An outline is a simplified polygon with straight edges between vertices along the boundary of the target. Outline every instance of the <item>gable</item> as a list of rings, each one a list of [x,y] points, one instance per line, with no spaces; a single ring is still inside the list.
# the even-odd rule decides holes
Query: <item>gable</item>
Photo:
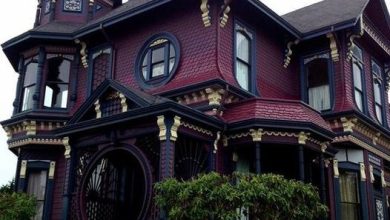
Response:
[[[384,0],[370,0],[367,6],[364,11],[365,19],[370,21],[377,29],[377,30],[381,31],[384,36],[386,36],[386,38],[390,40],[390,21],[388,9]]]
[[[162,99],[140,92],[124,86],[117,82],[113,80],[105,80],[93,93],[84,103],[74,115],[68,123],[68,125],[73,124],[79,123],[79,122],[107,117],[123,113],[132,110],[141,108],[148,107],[157,101]]]

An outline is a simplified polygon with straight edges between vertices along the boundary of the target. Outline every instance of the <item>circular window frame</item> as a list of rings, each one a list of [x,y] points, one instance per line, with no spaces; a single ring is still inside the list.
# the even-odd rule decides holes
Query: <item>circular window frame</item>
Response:
[[[94,169],[96,164],[106,155],[110,153],[115,152],[122,151],[135,159],[139,164],[141,168],[144,175],[145,188],[145,192],[143,204],[139,214],[137,220],[144,219],[146,218],[150,209],[152,200],[152,190],[153,184],[152,169],[145,155],[136,146],[125,144],[119,144],[119,146],[109,147],[97,153],[91,158],[91,162],[87,166],[86,171],[83,176],[81,181],[79,194],[78,195],[79,217],[83,220],[88,220],[85,210],[85,202],[84,198],[86,186],[88,182],[90,174]]]
[[[142,46],[140,51],[137,56],[136,60],[135,71],[135,75],[136,79],[143,88],[148,89],[158,87],[164,85],[172,79],[176,72],[179,65],[181,55],[180,50],[180,46],[179,42],[175,36],[170,33],[164,32],[162,33],[156,34],[149,38]],[[150,44],[160,39],[164,39],[168,40],[173,47],[175,51],[175,62],[173,67],[171,71],[166,75],[159,76],[152,80],[148,80],[144,79],[143,74],[141,69],[143,61],[146,55],[150,49]]]

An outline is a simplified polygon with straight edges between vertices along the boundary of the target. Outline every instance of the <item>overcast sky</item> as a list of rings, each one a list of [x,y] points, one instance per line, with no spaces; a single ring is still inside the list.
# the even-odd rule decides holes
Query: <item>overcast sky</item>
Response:
[[[0,7],[0,44],[32,28],[34,23],[37,0],[14,0],[10,1],[2,0],[2,7]],[[10,118],[13,109],[12,105],[15,95],[16,81],[18,76],[12,68],[4,54],[0,51],[0,72],[1,76],[0,85],[0,121]],[[16,156],[9,151],[6,141],[6,136],[4,131],[0,128],[0,186],[12,179],[15,174],[16,162]],[[318,2],[318,0],[261,0],[267,5],[279,14],[284,14],[288,12],[313,3]],[[387,5],[389,5],[390,0],[386,0]]]

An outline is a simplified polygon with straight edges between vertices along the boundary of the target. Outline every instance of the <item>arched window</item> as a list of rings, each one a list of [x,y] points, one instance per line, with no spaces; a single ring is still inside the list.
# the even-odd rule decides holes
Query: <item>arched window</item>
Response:
[[[306,91],[307,101],[310,106],[319,111],[330,110],[331,106],[331,95],[330,88],[329,71],[330,73],[329,64],[329,54],[321,54],[308,58],[304,60],[305,71]]]
[[[383,85],[382,70],[380,66],[374,61],[372,61],[372,70],[373,82],[374,96],[375,114],[376,118],[380,124],[383,124]]]
[[[21,111],[24,111],[32,109],[33,105],[33,96],[35,92],[37,79],[38,63],[34,60],[32,60],[26,64],[25,67],[24,80],[23,84],[23,88],[22,95],[23,93],[22,106]]]
[[[163,84],[167,82],[172,76],[176,69],[178,65],[179,59],[179,49],[178,42],[172,35],[168,34],[160,34],[153,37],[147,41],[144,47],[141,51],[140,55],[137,60],[137,77],[143,85],[149,86],[153,85],[154,86]]]
[[[353,46],[352,55],[353,55],[352,62],[353,81],[354,87],[354,95],[355,103],[359,110],[363,112],[365,104],[364,99],[364,86],[363,81],[364,83],[363,73],[364,67],[363,63],[362,50],[358,47],[355,45]]]
[[[47,73],[45,90],[44,103],[44,107],[55,108],[67,108],[68,95],[69,85],[69,78],[71,66],[71,61],[62,57],[58,56],[58,57],[49,58],[47,61]]]
[[[248,91],[252,90],[251,86],[252,78],[252,40],[253,36],[251,32],[250,32],[245,28],[238,24],[236,24],[235,41],[235,76],[237,81],[241,88]]]

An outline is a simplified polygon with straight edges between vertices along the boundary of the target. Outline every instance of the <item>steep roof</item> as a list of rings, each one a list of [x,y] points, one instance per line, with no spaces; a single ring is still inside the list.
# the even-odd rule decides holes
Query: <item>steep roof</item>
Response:
[[[322,29],[326,29],[333,26],[335,29],[339,28],[343,28],[349,24],[355,25],[359,17],[362,13],[367,4],[368,4],[369,0],[326,0],[319,2],[297,10],[284,15],[281,17],[292,25],[302,33],[307,34],[311,32],[318,31]]]

